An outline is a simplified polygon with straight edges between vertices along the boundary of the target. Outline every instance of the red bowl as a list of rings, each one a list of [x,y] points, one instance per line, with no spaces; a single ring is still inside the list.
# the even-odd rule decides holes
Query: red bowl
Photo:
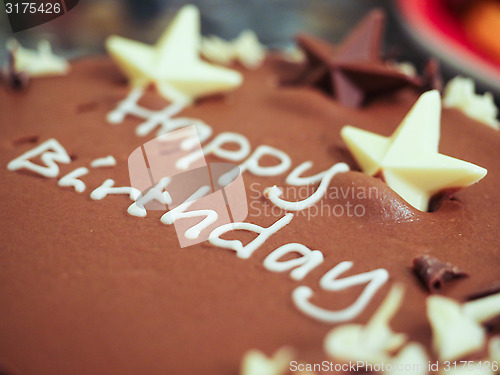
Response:
[[[425,49],[430,53],[438,57],[447,65],[453,68],[461,74],[473,77],[484,86],[500,93],[500,65],[492,60],[468,41],[459,19],[453,13],[446,5],[446,1],[442,0],[397,0],[398,9],[406,27],[413,38]]]

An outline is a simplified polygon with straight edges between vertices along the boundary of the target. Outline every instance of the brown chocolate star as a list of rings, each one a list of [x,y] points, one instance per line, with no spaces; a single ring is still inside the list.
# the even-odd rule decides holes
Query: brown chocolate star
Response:
[[[336,48],[324,40],[307,35],[302,34],[297,37],[297,43],[302,49],[306,56],[306,62],[298,76],[287,83],[302,85],[311,85],[334,97],[342,104],[352,107],[359,107],[369,98],[376,95],[394,91],[406,86],[419,86],[420,82],[418,78],[411,77],[388,65],[380,57],[380,48],[385,16],[380,10],[373,10],[344,40],[342,44]]]

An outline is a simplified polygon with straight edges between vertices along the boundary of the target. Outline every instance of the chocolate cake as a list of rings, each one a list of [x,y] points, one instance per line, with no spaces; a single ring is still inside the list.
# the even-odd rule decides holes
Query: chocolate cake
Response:
[[[500,210],[500,134],[455,108],[442,108],[439,92],[421,93],[422,82],[378,61],[375,68],[365,60],[356,67],[375,75],[378,70],[398,81],[361,99],[338,101],[332,88],[307,79],[284,85],[280,70],[287,56],[268,53],[258,68],[248,69],[238,64],[223,69],[197,59],[218,72],[209,89],[200,91],[201,81],[184,85],[159,73],[148,77],[129,70],[131,61],[116,61],[117,48],[110,55],[74,60],[64,76],[33,78],[22,91],[5,85],[0,89],[2,189],[0,272],[0,373],[5,374],[168,374],[245,375],[374,372],[400,374],[452,373],[465,359],[472,372],[494,374],[500,361],[498,332],[483,325],[500,314],[499,290],[490,288],[500,277]],[[241,167],[249,213],[242,223],[210,224],[203,230],[211,233],[207,240],[181,249],[176,228],[162,219],[166,211],[148,210],[144,218],[130,213],[130,207],[138,197],[130,187],[128,162],[131,152],[172,129],[173,120],[183,117],[187,124],[197,124],[207,163],[231,161]],[[475,179],[450,181],[446,188],[430,191],[424,205],[412,204],[391,187],[391,166],[383,162],[370,173],[346,136],[345,126],[389,139],[414,107],[412,120],[428,130],[430,122],[438,127],[439,151],[466,169],[473,168]],[[400,166],[398,177],[412,178],[416,172],[425,186],[450,175],[449,170],[413,169],[411,165]],[[352,83],[353,69],[337,64],[334,70],[325,57],[320,76],[343,68],[342,79]],[[174,114],[163,111],[179,101],[183,97],[181,108]],[[150,58],[133,52],[138,64]],[[296,72],[307,68],[307,63],[297,63]],[[132,90],[125,78],[136,77]],[[417,126],[414,136],[417,145],[421,135]],[[170,96],[172,87],[183,95]]]

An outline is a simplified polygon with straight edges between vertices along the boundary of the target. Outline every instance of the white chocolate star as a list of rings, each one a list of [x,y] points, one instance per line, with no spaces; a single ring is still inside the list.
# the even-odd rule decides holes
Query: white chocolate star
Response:
[[[391,188],[410,204],[421,211],[427,211],[429,200],[434,194],[448,188],[458,188],[468,186],[482,179],[487,173],[486,169],[470,163],[438,153],[440,130],[441,99],[438,91],[434,90],[425,93],[421,96],[391,137],[385,137],[360,129],[350,126],[342,127],[341,135],[348,148],[364,172],[370,175],[374,175],[381,172],[387,184]]]
[[[387,371],[387,374],[392,375],[428,375],[428,357],[423,346],[415,342],[411,342],[401,349],[397,356],[391,359],[391,370]]]
[[[483,329],[479,323],[471,319],[463,314],[460,304],[450,299],[440,296],[432,296],[427,299],[427,315],[433,330],[433,345],[441,360],[452,360],[460,358],[468,354],[473,353],[479,350],[483,347],[485,339],[485,334]]]
[[[440,374],[443,375],[466,375],[470,374],[479,375],[493,375],[498,374],[497,370],[500,363],[500,337],[490,339],[488,349],[490,358],[485,358],[478,361],[461,361],[459,366],[457,360],[457,365],[450,368],[444,367]]]
[[[397,283],[391,290],[384,301],[366,325],[356,324],[347,324],[335,328],[327,334],[324,345],[326,353],[335,358],[354,361],[364,361],[368,363],[380,363],[389,361],[389,352],[393,351],[401,347],[406,340],[405,334],[397,334],[393,332],[389,326],[390,321],[397,311],[402,301],[404,292],[403,287]]]
[[[433,330],[433,345],[441,360],[452,360],[459,359],[467,355],[481,350],[485,344],[486,336],[482,323],[500,314],[500,294],[496,294],[491,296],[469,302],[462,305],[448,298],[440,296],[432,296],[427,298],[427,314]]]
[[[106,48],[114,60],[128,77],[132,86],[144,87],[153,82],[160,94],[167,99],[185,104],[191,104],[196,98],[206,95],[225,92],[239,86],[242,81],[241,75],[235,71],[203,62],[199,57],[200,35],[200,18],[198,9],[192,5],[185,5],[178,13],[167,29],[159,39],[154,47],[117,36],[110,36],[106,42]]]

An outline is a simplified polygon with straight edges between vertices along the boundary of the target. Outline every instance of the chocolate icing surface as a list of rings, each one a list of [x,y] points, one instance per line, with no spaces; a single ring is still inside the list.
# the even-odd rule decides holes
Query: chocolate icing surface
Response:
[[[500,177],[500,137],[497,132],[468,118],[456,110],[443,109],[440,152],[486,167],[489,173],[480,183],[457,192],[453,200],[445,199],[434,213],[423,213],[412,208],[379,179],[359,173],[340,140],[339,131],[346,123],[387,136],[393,132],[418,97],[410,90],[377,100],[362,109],[346,108],[311,87],[280,87],[268,63],[254,71],[246,71],[242,87],[223,97],[207,98],[184,110],[181,115],[204,120],[217,134],[227,130],[246,135],[253,148],[264,144],[283,150],[292,158],[292,168],[307,160],[315,163],[307,175],[321,172],[337,162],[346,161],[354,170],[334,177],[329,190],[345,187],[375,188],[379,194],[371,199],[327,196],[320,202],[326,206],[362,203],[367,212],[361,217],[325,215],[310,217],[298,214],[289,225],[269,238],[249,259],[238,259],[233,252],[204,243],[181,250],[173,227],[160,223],[161,212],[150,212],[145,219],[126,214],[130,201],[127,195],[111,195],[100,201],[90,200],[89,193],[109,177],[119,186],[128,186],[127,158],[131,151],[155,136],[138,137],[133,133],[140,120],[129,116],[119,126],[106,123],[106,114],[129,93],[115,65],[107,58],[90,58],[74,62],[68,76],[33,80],[27,90],[20,92],[0,87],[0,132],[1,188],[0,317],[0,366],[25,374],[60,374],[119,373],[236,375],[244,352],[255,347],[268,354],[285,345],[296,348],[300,360],[317,361],[323,358],[322,340],[333,325],[318,322],[301,313],[292,303],[291,294],[301,284],[315,290],[311,302],[326,309],[339,310],[351,304],[363,289],[360,285],[340,292],[322,291],[317,284],[324,273],[343,260],[355,262],[348,275],[383,267],[391,277],[355,322],[366,322],[394,282],[402,282],[406,288],[405,300],[391,325],[395,332],[402,332],[430,349],[431,333],[424,309],[427,293],[408,267],[414,257],[424,254],[446,259],[471,276],[446,288],[446,295],[461,301],[499,278]],[[83,194],[57,186],[57,179],[48,179],[26,171],[7,172],[6,165],[13,159],[49,138],[56,138],[73,158],[72,164],[62,165],[59,177],[100,157],[114,155],[117,167],[93,169],[82,179],[88,187]],[[268,272],[261,263],[268,253],[287,242],[298,242],[323,252],[326,261],[300,282],[291,279],[287,273]],[[264,208],[272,208],[262,196],[263,189],[271,185],[285,186],[286,174],[274,177],[260,177],[244,173],[249,202],[249,222],[268,227],[283,214],[264,215]],[[140,102],[145,106],[161,109],[166,103],[151,90]],[[249,242],[256,235],[237,231],[223,237]]]

